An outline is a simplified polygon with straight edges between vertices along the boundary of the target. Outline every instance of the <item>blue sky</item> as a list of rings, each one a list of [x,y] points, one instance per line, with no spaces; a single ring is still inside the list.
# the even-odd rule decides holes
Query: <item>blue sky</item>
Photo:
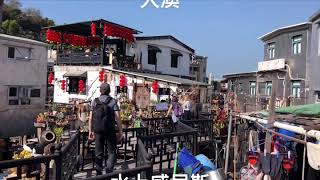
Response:
[[[216,78],[220,78],[224,74],[240,72],[253,71],[257,68],[257,62],[261,61],[263,56],[263,43],[257,38],[262,35],[276,28],[293,24],[304,22],[317,10],[320,9],[320,0],[180,0],[180,8],[161,9],[157,9],[150,5],[142,10],[140,7],[146,0],[21,0],[22,4],[24,8],[31,7],[40,9],[43,15],[53,19],[58,24],[62,24],[101,18],[125,25],[139,30],[145,33],[141,35],[172,35],[195,49],[198,55],[208,56],[208,73],[212,72]],[[156,2],[161,5],[162,0],[154,0]]]

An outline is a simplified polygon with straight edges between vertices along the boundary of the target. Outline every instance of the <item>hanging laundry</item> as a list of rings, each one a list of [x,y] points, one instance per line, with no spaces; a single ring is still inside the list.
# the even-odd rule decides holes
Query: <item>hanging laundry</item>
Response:
[[[259,168],[260,167],[245,166],[241,168],[240,173],[240,180],[257,180],[257,175],[258,177],[260,173]]]
[[[274,178],[279,176],[281,172],[282,158],[282,156],[275,154],[274,156],[272,153],[271,157],[270,170],[270,176]]]
[[[307,152],[308,162],[311,167],[316,170],[320,170],[320,146],[319,144],[315,144],[308,142],[307,145]]]
[[[319,180],[320,178],[320,171],[318,170],[316,170],[311,167],[309,167],[307,175],[307,178],[305,179],[310,180]]]

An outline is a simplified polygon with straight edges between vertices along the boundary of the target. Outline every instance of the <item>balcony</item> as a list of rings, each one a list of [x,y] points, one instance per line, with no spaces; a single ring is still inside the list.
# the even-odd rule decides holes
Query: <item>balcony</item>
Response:
[[[103,58],[102,51],[97,51],[95,52],[89,52],[62,53],[58,53],[57,56],[57,64],[60,65],[100,65],[101,63]],[[134,57],[132,56],[115,55],[113,57],[113,62],[112,66],[117,69],[124,69],[122,70],[129,69],[137,69],[138,65],[138,63],[134,62]],[[109,59],[109,55],[107,53],[106,55],[105,62],[102,64],[108,64]]]
[[[68,53],[58,53],[57,56],[57,64],[74,65],[85,64],[89,64],[94,65],[101,64],[102,58],[102,51],[97,51],[95,52],[86,52]]]

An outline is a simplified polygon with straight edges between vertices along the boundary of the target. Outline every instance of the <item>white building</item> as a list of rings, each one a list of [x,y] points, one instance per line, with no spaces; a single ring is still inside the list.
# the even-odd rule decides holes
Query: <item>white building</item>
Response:
[[[59,103],[73,103],[73,100],[81,99],[86,101],[90,101],[99,96],[100,94],[99,88],[101,84],[99,80],[99,72],[102,68],[106,75],[106,82],[110,84],[111,88],[110,96],[115,97],[120,93],[119,79],[121,74],[125,75],[127,82],[127,87],[125,91],[130,100],[134,100],[138,106],[144,108],[152,103],[160,100],[169,98],[170,94],[177,93],[181,91],[188,91],[193,86],[199,87],[200,98],[200,102],[205,102],[207,95],[207,84],[167,75],[136,72],[132,72],[114,69],[110,67],[90,66],[54,66],[55,81],[54,84],[54,102]],[[152,83],[157,81],[159,86],[158,95],[151,92]],[[82,94],[78,91],[78,82],[80,79],[84,81],[85,87]],[[62,91],[61,85],[62,80],[66,80],[66,89]]]
[[[194,54],[194,49],[188,46],[174,37],[172,36],[147,36],[145,37],[136,37],[136,51],[137,55],[140,60],[141,64],[141,68],[145,70],[156,71],[162,74],[171,75],[179,77],[188,78],[190,77],[189,71],[192,58]]]
[[[35,118],[38,113],[44,110],[46,93],[47,77],[47,44],[38,41],[2,34],[0,34],[0,73],[1,71],[0,81],[0,137],[16,136],[26,134],[30,134],[34,132],[33,123]]]

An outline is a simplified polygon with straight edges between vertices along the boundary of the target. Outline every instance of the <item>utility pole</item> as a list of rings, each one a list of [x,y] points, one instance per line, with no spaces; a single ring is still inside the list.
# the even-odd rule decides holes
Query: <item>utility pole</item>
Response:
[[[271,98],[269,102],[269,111],[268,128],[271,128],[275,120],[275,105],[276,89],[276,84],[274,79],[272,82],[272,91]],[[266,132],[265,147],[265,153],[270,153],[271,149],[271,146],[272,134],[268,132]]]

